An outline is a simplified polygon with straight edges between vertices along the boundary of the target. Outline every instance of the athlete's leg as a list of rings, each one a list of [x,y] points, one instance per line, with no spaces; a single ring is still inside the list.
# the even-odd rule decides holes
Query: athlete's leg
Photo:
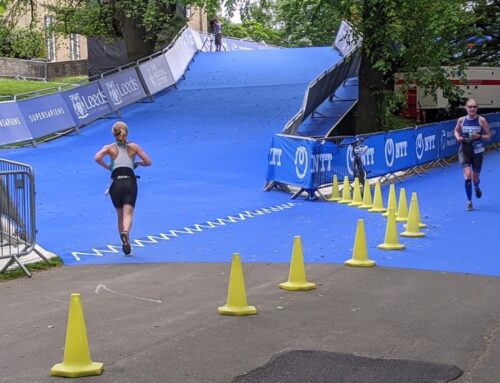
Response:
[[[128,204],[125,204],[123,208],[122,229],[121,231],[126,231],[124,232],[130,233],[130,232],[132,225],[133,215],[134,211],[134,207]]]
[[[483,158],[482,153],[475,155],[472,162],[472,180],[474,184],[476,197],[481,199],[482,193],[482,192],[480,188],[479,189],[480,179],[480,174],[482,166],[482,162]]]
[[[123,225],[123,208],[116,208],[117,217],[117,221],[118,231],[120,234],[123,230],[124,232]]]

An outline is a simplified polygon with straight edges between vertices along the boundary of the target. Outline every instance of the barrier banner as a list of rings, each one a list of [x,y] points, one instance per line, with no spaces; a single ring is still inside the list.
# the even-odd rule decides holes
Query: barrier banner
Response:
[[[437,124],[437,136],[439,140],[439,158],[443,158],[452,156],[457,154],[459,146],[454,136],[454,129],[456,125],[456,120],[451,120],[443,122]]]
[[[345,175],[352,179],[352,158],[349,157],[349,146],[339,146],[330,141],[324,140],[317,140],[315,144],[314,151],[312,157],[312,162],[313,188],[316,189],[324,185],[331,184],[333,179],[333,175],[336,174],[341,183]]]
[[[360,35],[355,31],[351,24],[343,20],[340,25],[339,29],[336,35],[334,42],[335,47],[345,56],[352,52],[362,44],[362,39]]]
[[[29,140],[33,138],[29,129],[16,102],[5,102],[0,104],[0,145],[2,145],[24,141]]]
[[[439,159],[439,155],[438,128],[439,124],[431,124],[429,125],[421,126],[415,129],[414,132],[415,139],[414,144],[416,160],[416,165],[420,165],[426,163]]]
[[[367,136],[362,145],[366,146],[367,150],[361,159],[363,163],[364,167],[367,172],[367,177],[370,178],[385,175],[391,171],[388,167],[384,150],[386,143],[386,135],[385,131],[380,133],[375,133]],[[353,176],[352,165],[354,157],[352,151],[352,147],[349,147],[347,155],[348,173],[351,180]]]
[[[313,188],[312,175],[313,164],[312,157],[315,144],[315,139],[295,137],[277,134],[273,136],[271,145],[268,156],[268,162],[267,181],[275,181],[307,189]]]
[[[416,154],[414,136],[413,138],[414,131],[413,127],[408,129],[404,129],[387,132],[384,147],[384,156],[385,164],[387,167],[387,173],[392,173],[415,166],[416,160]]]
[[[67,105],[75,121],[77,126],[85,125],[113,112],[106,95],[98,82],[92,82],[90,84],[66,91],[61,94]]]
[[[164,55],[161,55],[148,61],[144,62],[139,65],[139,70],[145,83],[148,90],[149,94],[154,94],[175,84],[175,82],[165,57]]]
[[[193,55],[198,51],[198,47],[194,37],[192,29],[188,28],[183,34],[183,35],[185,38],[187,43],[188,43],[193,54]]]
[[[197,31],[190,28],[189,29],[190,31],[193,39],[196,45],[197,50],[201,50],[203,43],[204,38],[202,39],[201,33]]]
[[[500,113],[490,113],[488,114],[484,114],[483,117],[485,117],[488,123],[491,133],[491,138],[489,142],[488,140],[488,143],[499,142],[500,140]]]
[[[76,124],[69,109],[60,93],[58,93],[20,101],[19,100],[18,105],[31,132],[32,138],[38,138],[49,134],[68,129],[75,128]]]
[[[165,57],[172,74],[175,82],[179,81],[182,77],[188,65],[189,61],[186,57],[184,53],[183,48],[178,40],[165,54]]]
[[[135,102],[147,97],[147,95],[142,85],[135,67],[122,71],[99,80],[99,83],[107,98],[112,110],[116,111]]]

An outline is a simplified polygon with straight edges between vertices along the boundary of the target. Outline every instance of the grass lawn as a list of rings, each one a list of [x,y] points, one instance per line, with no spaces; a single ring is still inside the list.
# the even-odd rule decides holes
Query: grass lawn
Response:
[[[42,261],[30,263],[26,263],[25,267],[33,274],[37,272],[63,266],[62,260],[58,257],[54,257],[49,259],[48,258],[49,263]],[[4,281],[15,279],[22,277],[28,277],[21,268],[17,267],[17,268],[10,269],[0,274],[0,283]]]
[[[9,79],[0,79],[0,101],[7,101],[14,98],[12,96],[36,91],[40,93],[37,95],[53,93],[58,91],[58,87],[63,87],[63,89],[68,89],[73,84],[76,86],[88,82],[88,77],[84,76],[77,76],[73,77],[61,78],[50,82],[33,81]]]

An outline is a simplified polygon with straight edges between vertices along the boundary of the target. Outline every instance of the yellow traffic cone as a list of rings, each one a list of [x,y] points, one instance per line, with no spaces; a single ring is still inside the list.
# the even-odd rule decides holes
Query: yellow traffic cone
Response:
[[[389,216],[388,215],[388,209],[392,207],[395,211],[397,209],[397,205],[395,188],[394,184],[391,184],[389,190],[388,200],[387,205],[387,211],[381,214],[385,217]]]
[[[340,200],[342,198],[340,198],[338,182],[337,175],[335,175],[333,176],[332,185],[332,191],[330,197],[328,198],[328,202],[329,201],[335,202]]]
[[[362,204],[358,207],[364,209],[369,209],[373,207],[373,204],[371,192],[371,187],[369,182],[366,178],[363,189],[363,199]]]
[[[401,188],[400,191],[399,197],[399,201],[396,219],[396,222],[406,222],[408,219],[408,212],[405,188]]]
[[[421,222],[420,217],[419,208],[418,199],[416,193],[415,194],[415,198],[416,202],[415,202],[417,213],[417,221],[420,229],[421,228],[426,228],[427,226],[426,224]]]
[[[300,290],[303,291],[315,289],[316,286],[315,283],[307,282],[304,266],[303,256],[300,236],[295,236],[294,238],[289,274],[288,281],[283,283],[279,283],[279,287],[285,290],[291,290],[296,291]]]
[[[80,297],[80,293],[73,293],[70,297],[70,303],[68,315],[66,337],[64,352],[63,362],[55,365],[51,368],[50,375],[54,376],[71,377],[69,378],[99,375],[103,372],[103,363],[92,362],[90,355],[86,329]]]
[[[420,232],[419,228],[417,204],[417,196],[414,191],[411,198],[408,219],[406,226],[406,230],[399,235],[406,237],[424,237],[426,233]]]
[[[375,261],[368,259],[364,227],[364,223],[363,219],[358,219],[353,250],[352,257],[351,259],[345,261],[344,264],[350,266],[367,267],[371,267],[375,265]]]
[[[362,202],[361,190],[359,180],[357,177],[354,179],[353,196],[352,201],[347,205],[349,206],[359,206],[363,203]]]
[[[378,245],[377,248],[384,250],[400,250],[405,249],[405,245],[400,243],[399,243],[398,239],[396,219],[395,212],[393,208],[388,208],[388,217],[385,236],[384,243]]]
[[[383,202],[381,190],[380,182],[377,181],[375,184],[374,197],[373,202],[373,206],[367,211],[372,212],[385,212],[386,210],[384,206],[383,207]]]
[[[350,191],[350,187],[349,180],[347,176],[345,176],[344,179],[343,184],[342,197],[338,202],[338,203],[347,204],[351,202],[352,200]]]
[[[219,315],[233,315],[237,316],[248,315],[252,315],[257,313],[256,308],[248,305],[247,300],[244,280],[241,262],[239,253],[233,253],[232,258],[231,268],[229,282],[227,301],[226,305],[218,308]]]

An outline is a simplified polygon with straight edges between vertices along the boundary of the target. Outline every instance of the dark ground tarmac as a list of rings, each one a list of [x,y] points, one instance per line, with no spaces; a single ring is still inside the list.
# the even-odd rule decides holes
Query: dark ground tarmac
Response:
[[[216,308],[226,303],[230,264],[213,263],[209,264],[176,263],[168,264],[64,267],[34,274],[31,279],[22,278],[0,284],[1,327],[0,332],[0,383],[33,383],[60,382],[66,378],[50,377],[49,372],[53,364],[62,362],[70,293],[81,293],[92,361],[105,363],[102,376],[77,379],[82,382],[159,383],[169,382],[226,383],[267,363],[273,357],[289,350],[309,350],[330,351],[374,358],[401,359],[451,365],[463,371],[463,375],[452,382],[495,383],[500,382],[500,278],[385,268],[351,268],[340,265],[315,264],[306,266],[308,280],[317,283],[317,289],[307,292],[292,292],[279,289],[277,284],[287,280],[289,264],[243,264],[248,303],[257,307],[258,315],[242,317],[219,316]],[[312,371],[311,382],[337,382],[331,375],[334,365],[328,369]],[[293,377],[300,365],[287,365],[289,377]],[[303,353],[305,365],[314,353]]]

